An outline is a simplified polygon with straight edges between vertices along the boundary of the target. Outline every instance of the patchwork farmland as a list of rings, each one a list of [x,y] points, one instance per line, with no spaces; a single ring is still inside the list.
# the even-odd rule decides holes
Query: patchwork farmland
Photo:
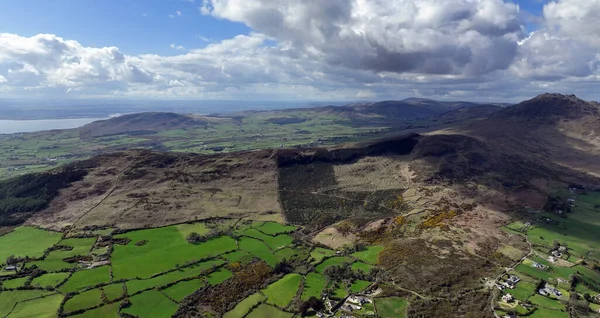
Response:
[[[512,314],[531,317],[571,317],[566,304],[575,304],[579,299],[580,307],[572,306],[572,310],[584,312],[589,311],[600,313],[595,306],[596,297],[600,292],[600,275],[598,271],[590,268],[586,265],[600,262],[600,241],[598,241],[600,230],[600,193],[579,194],[562,191],[557,194],[557,198],[566,202],[570,210],[566,214],[561,210],[554,211],[550,208],[545,211],[536,212],[526,221],[518,221],[507,225],[502,229],[511,234],[522,236],[531,246],[531,251],[510,271],[496,282],[496,286],[502,291],[497,296],[496,311],[499,315]]]
[[[224,220],[200,223],[189,223],[151,229],[131,230],[88,228],[83,230],[61,233],[29,227],[19,227],[0,238],[0,255],[6,255],[1,277],[0,312],[1,317],[23,317],[25,306],[28,314],[35,313],[35,317],[167,317],[184,314],[196,296],[210,297],[211,290],[224,290],[240,298],[207,308],[204,315],[231,317],[292,317],[303,311],[322,309],[304,307],[311,301],[324,299],[333,306],[349,295],[363,291],[371,285],[374,278],[368,271],[376,266],[379,247],[368,247],[363,251],[348,250],[338,251],[316,246],[296,238],[297,227],[271,222],[255,222],[239,220]],[[261,283],[250,288],[236,289],[249,269],[262,269]],[[335,282],[329,275],[342,267],[352,272]],[[10,246],[16,240],[22,243]]]

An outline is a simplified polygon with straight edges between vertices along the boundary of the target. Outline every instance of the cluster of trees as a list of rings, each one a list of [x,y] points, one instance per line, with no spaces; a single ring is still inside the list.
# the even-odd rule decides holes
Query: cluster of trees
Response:
[[[224,235],[224,233],[215,229],[212,229],[209,233],[205,235],[201,235],[195,232],[190,233],[187,237],[188,242],[192,243],[193,244],[198,244],[204,242],[222,235]]]
[[[303,316],[308,314],[307,313],[311,310],[317,312],[322,311],[326,309],[324,303],[319,299],[313,296],[311,296],[308,300],[301,303],[299,308],[302,313]]]
[[[0,226],[6,226],[17,225],[23,223],[30,213],[36,212],[46,208],[51,200],[58,195],[59,190],[68,187],[72,182],[80,180],[85,176],[87,172],[81,169],[72,169],[66,167],[58,172],[54,172],[26,175],[0,182]]]

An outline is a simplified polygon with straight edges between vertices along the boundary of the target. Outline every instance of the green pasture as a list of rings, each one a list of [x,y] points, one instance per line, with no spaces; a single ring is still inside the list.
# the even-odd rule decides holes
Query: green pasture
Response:
[[[112,301],[121,297],[125,294],[124,286],[126,286],[122,283],[115,283],[113,284],[107,285],[102,287],[102,289],[103,293],[108,301]]]
[[[305,278],[303,291],[301,297],[302,300],[307,300],[311,297],[315,297],[320,299],[323,290],[326,284],[326,279],[323,275],[316,273],[308,273]]]
[[[553,277],[549,271],[550,270],[544,270],[536,268],[529,264],[525,263],[521,263],[514,269],[519,272],[530,276],[536,278],[541,279],[548,280]]]
[[[42,257],[45,250],[60,241],[62,233],[43,230],[27,226],[22,226],[16,228],[11,232],[0,237],[0,262],[4,263],[8,256],[13,255],[17,257],[24,257],[37,258]]]
[[[97,306],[102,303],[102,293],[100,289],[91,289],[93,290],[86,291],[76,295],[66,301],[64,305],[64,312],[67,313],[73,312],[77,310],[90,308]]]
[[[4,291],[0,292],[0,316],[4,317],[9,314],[9,313],[17,303],[37,298],[56,293],[52,292],[43,290],[18,290],[14,291]]]
[[[236,249],[236,242],[233,238],[226,236],[216,238],[197,244],[191,244],[186,240],[176,226],[135,231],[117,236],[130,238],[131,242],[126,245],[115,245],[111,255],[114,279],[131,278],[139,277],[144,278],[169,270],[190,261],[203,259],[220,255]],[[148,242],[141,246],[135,245],[135,243],[144,240]]]
[[[289,304],[296,294],[302,280],[302,276],[298,274],[288,274],[279,280],[267,286],[267,288],[263,290],[263,294],[267,297],[267,301],[269,304],[273,304],[279,307],[284,308]]]
[[[131,306],[123,309],[122,312],[142,318],[157,318],[170,317],[178,310],[178,305],[170,300],[158,290],[149,290],[134,296],[130,297]]]
[[[99,307],[95,309],[85,311],[84,313],[77,315],[69,316],[75,318],[100,318],[98,317],[107,318],[120,318],[119,311],[120,302],[116,302],[111,304],[110,304]]]
[[[63,295],[58,294],[51,295],[18,303],[7,317],[8,318],[55,318],[60,305],[63,299]]]
[[[556,310],[565,310],[565,307],[560,301],[553,299],[537,294],[532,296],[527,300],[533,304],[544,307],[544,308]]]
[[[296,249],[288,248],[284,248],[279,250],[274,253],[275,257],[280,261],[285,259],[290,260],[298,258],[300,255],[299,251]]]
[[[369,246],[365,248],[365,250],[357,252],[352,254],[352,256],[361,260],[366,263],[371,264],[377,264],[379,253],[384,250],[384,246],[373,245],[375,246]]]
[[[360,270],[367,274],[374,268],[375,268],[375,266],[367,264],[360,262],[355,262],[351,264],[351,267],[353,271],[358,271]]]
[[[311,263],[313,264],[317,264],[321,262],[324,258],[333,256],[336,253],[332,250],[319,247],[315,247],[312,251],[311,250],[310,257],[315,260]]]
[[[272,251],[270,249],[266,244],[259,240],[251,238],[245,237],[241,237],[239,240],[239,246],[240,250],[244,251],[254,256],[263,260],[273,268],[278,262],[277,257],[273,255]]]
[[[507,294],[508,293],[512,295],[517,299],[522,301],[526,301],[525,300],[536,292],[535,290],[536,286],[535,284],[523,281],[521,281],[516,285],[514,289],[510,290],[507,290]]]
[[[336,283],[338,284],[335,284],[335,289],[333,290],[332,297],[335,298],[342,299],[348,296],[348,292],[344,285],[340,283]]]
[[[6,280],[2,282],[2,287],[4,288],[11,289],[15,289],[21,287],[23,287],[25,284],[29,279],[29,277],[20,277],[22,278],[17,278],[9,280]]]
[[[32,286],[40,287],[44,288],[48,286],[56,287],[58,285],[64,281],[68,278],[70,274],[67,272],[60,272],[58,273],[48,273],[38,277],[34,278],[31,283]]]
[[[282,234],[275,236],[268,235],[261,232],[253,228],[251,228],[244,231],[244,235],[249,236],[247,237],[255,238],[262,241],[268,245],[272,250],[275,250],[289,246],[293,241],[292,237],[286,234]]]
[[[228,270],[223,268],[219,268],[219,269],[213,272],[206,277],[206,279],[211,286],[217,285],[230,278],[234,275],[232,272]]]
[[[126,281],[127,291],[129,295],[131,295],[143,290],[150,289],[156,287],[164,286],[176,281],[188,278],[198,277],[205,271],[213,267],[223,264],[223,261],[219,260],[211,260],[183,268],[164,274],[146,279],[137,279]]]
[[[246,317],[247,318],[290,318],[295,315],[291,313],[284,312],[272,306],[266,305],[267,304],[262,304],[250,312]]]
[[[315,271],[322,274],[325,270],[327,268],[333,266],[338,266],[347,263],[349,264],[353,262],[352,258],[346,257],[332,257],[327,259],[315,267]]]
[[[49,272],[60,271],[64,269],[71,269],[76,267],[76,263],[68,263],[62,260],[58,255],[60,251],[53,251],[49,253],[47,258],[43,260],[30,262],[25,265],[28,267],[35,265],[39,268]],[[55,256],[54,254],[58,254]]]
[[[238,304],[230,311],[224,314],[223,318],[241,318],[245,316],[251,309],[259,303],[265,300],[266,298],[265,296],[259,293],[256,293],[249,296],[243,300]]]
[[[68,268],[73,268],[77,265],[74,263],[67,263],[62,259],[77,256],[81,256],[88,255],[96,241],[96,238],[71,238],[62,240],[56,245],[63,246],[68,246],[72,247],[72,250],[55,250],[49,253],[43,260],[32,263],[38,266],[38,267],[47,271],[57,271]]]
[[[544,308],[538,308],[530,315],[526,317],[533,318],[568,318],[569,314],[568,313],[557,310],[552,310]]]
[[[192,279],[194,280],[182,281],[161,291],[171,298],[175,300],[180,302],[186,297],[191,294],[205,285],[203,281],[199,279]]]
[[[89,286],[94,286],[100,284],[104,284],[109,283],[110,279],[109,266],[102,266],[96,268],[79,270],[71,275],[71,276],[59,289],[64,293],[74,292],[78,290],[83,289]]]
[[[372,284],[371,282],[362,280],[357,280],[353,282],[350,288],[350,292],[355,293],[361,292],[362,291]]]
[[[528,231],[530,241],[535,244],[541,244],[549,247],[552,246],[554,240],[567,245],[569,249],[583,256],[588,255],[593,256],[600,252],[600,242],[597,235],[600,231],[600,209],[595,208],[596,202],[600,201],[600,194],[594,192],[593,194],[579,195],[576,198],[576,206],[571,213],[566,214],[566,217],[562,218],[548,213],[543,214],[542,219],[549,218],[558,222],[558,225],[550,224],[542,220],[533,228]]]
[[[59,251],[61,252],[65,252],[65,257],[77,255],[86,255],[89,253],[96,242],[97,238],[67,238],[69,239],[64,239],[60,241],[57,245],[61,245],[73,247],[73,249],[69,251]]]
[[[248,254],[247,252],[243,251],[239,250],[241,251],[234,251],[220,256],[230,262],[239,262],[243,264],[245,264],[249,263],[252,259],[252,255]]]

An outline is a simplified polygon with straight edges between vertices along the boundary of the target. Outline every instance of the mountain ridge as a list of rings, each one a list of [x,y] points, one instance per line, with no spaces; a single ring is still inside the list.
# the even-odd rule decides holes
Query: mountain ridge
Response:
[[[202,126],[206,125],[206,121],[186,115],[182,114],[167,112],[144,112],[142,113],[128,114],[100,121],[96,121],[79,128],[80,136],[85,139],[96,137],[115,135],[127,133],[132,134],[154,133],[170,129],[176,129],[189,127]]]

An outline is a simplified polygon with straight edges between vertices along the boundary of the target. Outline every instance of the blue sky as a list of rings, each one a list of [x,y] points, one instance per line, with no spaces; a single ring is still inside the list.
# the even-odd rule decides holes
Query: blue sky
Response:
[[[600,26],[597,22],[600,0],[354,0],[17,0],[0,0],[0,97],[80,98],[89,97],[180,99],[286,100],[375,100],[415,97],[504,101],[515,101],[546,92],[574,93],[588,99],[600,97],[597,87],[600,81]]]
[[[250,29],[242,23],[237,23],[200,14],[199,3],[181,0],[19,0],[15,1],[5,0],[0,6],[0,32],[14,33],[24,36],[31,36],[41,33],[49,33],[58,35],[66,39],[73,39],[86,46],[102,47],[107,46],[117,46],[125,53],[134,55],[147,53],[165,55],[177,54],[170,46],[171,44],[182,45],[189,48],[203,48],[209,43],[205,40],[216,42],[233,37],[236,35],[249,33]]]
[[[86,46],[102,47],[107,46],[116,46],[128,54],[152,54],[169,55],[178,54],[169,45],[174,44],[190,48],[203,48],[210,42],[216,42],[242,34],[247,34],[252,30],[244,24],[200,14],[201,1],[173,0],[28,0],[12,1],[8,0],[1,3],[0,18],[0,31],[27,36],[31,36],[41,33],[52,33],[67,39],[74,39]],[[536,16],[540,16],[544,4],[549,1],[539,0],[517,0],[521,9]],[[536,25],[530,21],[525,21],[528,31],[536,30]]]

